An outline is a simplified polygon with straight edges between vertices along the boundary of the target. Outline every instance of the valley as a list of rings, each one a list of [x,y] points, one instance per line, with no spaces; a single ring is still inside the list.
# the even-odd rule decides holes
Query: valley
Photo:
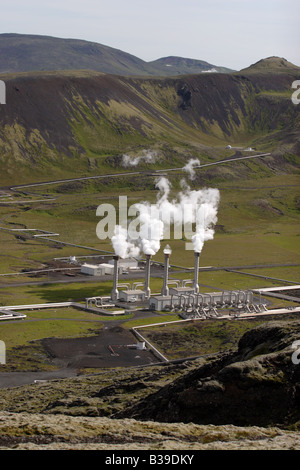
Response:
[[[291,83],[299,77],[299,67],[273,57],[239,72],[228,71],[159,77],[159,72],[124,75],[94,70],[9,71],[1,74],[0,79],[6,82],[7,104],[0,107],[0,308],[27,305],[25,320],[0,322],[0,337],[6,344],[7,363],[1,366],[0,448],[60,448],[81,448],[84,442],[93,449],[120,445],[126,441],[137,448],[222,448],[225,437],[230,434],[229,448],[263,447],[267,438],[271,449],[283,438],[289,448],[299,448],[298,369],[291,361],[292,345],[299,335],[298,288],[300,271],[299,228],[299,185],[300,127],[299,108],[291,102]],[[169,200],[175,200],[186,184],[191,192],[205,187],[219,190],[220,199],[213,239],[206,241],[200,254],[199,285],[201,292],[253,291],[257,303],[264,303],[268,309],[284,309],[284,314],[243,317],[192,319],[187,323],[172,323],[183,319],[177,310],[151,311],[147,305],[124,304],[125,315],[83,310],[87,298],[111,296],[113,275],[86,276],[80,270],[83,262],[107,262],[115,254],[111,240],[97,238],[97,207],[104,203],[113,204],[119,217],[119,196],[127,196],[129,205],[146,201],[154,204],[158,197],[157,181],[164,177],[170,184]],[[194,275],[194,251],[185,249],[186,236],[176,239],[161,238],[161,247],[171,244],[169,281],[191,283]],[[161,249],[152,257],[151,292],[160,293],[164,281],[164,255]],[[165,364],[150,350],[138,351],[131,346],[137,342],[133,329],[144,326],[145,336],[168,360]],[[145,260],[141,255],[139,270],[119,274],[119,283],[130,284],[145,282]],[[294,297],[270,295],[261,289],[295,286]],[[56,302],[70,302],[78,305],[50,308],[29,308]],[[184,167],[193,159],[200,160],[192,175]],[[31,415],[38,437],[23,412]],[[121,424],[124,420],[128,423],[127,439]],[[207,426],[216,426],[217,438]],[[41,415],[48,424],[40,428]],[[72,437],[67,427],[77,428]],[[185,63],[186,68],[200,65]],[[165,60],[155,66],[165,67]]]

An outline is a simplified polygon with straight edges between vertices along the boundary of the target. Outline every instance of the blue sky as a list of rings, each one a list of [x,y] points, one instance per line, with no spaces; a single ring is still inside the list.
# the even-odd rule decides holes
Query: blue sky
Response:
[[[215,65],[222,65],[239,70],[263,58],[275,55],[282,57],[300,66],[300,30],[300,0],[212,0],[208,1],[196,0],[44,0],[0,0],[1,13],[0,20],[0,33],[18,33],[47,35],[66,38],[77,38],[96,42],[120,49],[146,61],[150,61],[162,57],[173,55],[205,60]]]

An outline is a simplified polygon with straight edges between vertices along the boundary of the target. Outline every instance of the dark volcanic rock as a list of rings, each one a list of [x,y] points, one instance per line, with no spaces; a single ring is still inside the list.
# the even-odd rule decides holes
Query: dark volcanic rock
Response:
[[[287,426],[295,423],[300,420],[300,366],[292,362],[293,342],[300,338],[300,320],[288,322],[271,322],[252,329],[241,338],[238,349],[236,353],[221,356],[217,359],[209,361],[176,380],[171,384],[161,389],[156,393],[115,417],[129,417],[142,420],[154,420],[164,422],[193,422],[199,424],[231,424],[243,426],[252,425],[264,426],[273,425]]]

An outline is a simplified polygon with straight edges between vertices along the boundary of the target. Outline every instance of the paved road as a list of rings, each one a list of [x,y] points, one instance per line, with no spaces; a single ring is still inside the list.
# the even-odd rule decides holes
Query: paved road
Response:
[[[48,371],[34,372],[0,372],[0,388],[8,388],[20,386],[28,384],[34,383],[35,380],[47,380],[62,379],[77,376],[77,370],[75,369],[66,368],[55,371]]]
[[[57,284],[80,283],[98,283],[102,281],[111,281],[113,277],[108,275],[102,276],[88,276],[78,275],[65,278],[63,274],[57,274],[57,278],[53,279],[49,279],[49,277],[40,278],[40,280],[8,283],[0,283],[0,288],[10,288],[22,286],[34,285]],[[262,266],[262,265],[226,267],[206,267],[201,269],[201,266],[198,272],[209,271],[229,271],[241,269],[251,269],[273,267],[278,267],[299,266],[299,263],[295,264],[288,263],[284,264],[278,264]],[[170,269],[169,276],[170,280],[176,279],[177,275],[183,273],[189,273],[194,270],[194,267],[182,267],[170,265],[171,271]],[[119,280],[125,282],[130,282],[133,280],[140,279],[144,280],[145,276],[145,270],[135,271],[133,273],[126,275],[119,275]],[[163,273],[161,270],[152,268],[151,272],[151,276],[161,278],[163,277]],[[279,280],[282,282],[292,283],[297,284],[297,281]],[[274,278],[267,276],[260,276],[266,279],[274,279]],[[172,267],[178,268],[178,270],[172,272]],[[240,275],[245,273],[237,271]],[[29,275],[31,273],[22,273],[25,275]],[[251,273],[246,273],[250,276],[251,276]]]

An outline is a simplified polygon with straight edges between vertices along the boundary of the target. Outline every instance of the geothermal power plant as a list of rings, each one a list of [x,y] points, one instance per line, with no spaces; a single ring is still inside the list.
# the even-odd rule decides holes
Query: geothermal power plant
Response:
[[[189,279],[183,280],[169,279],[170,260],[172,251],[168,245],[164,248],[163,279],[163,284],[160,292],[152,294],[150,289],[151,269],[151,255],[146,255],[145,266],[145,276],[144,281],[137,282],[132,285],[118,282],[120,256],[114,256],[113,286],[110,299],[113,303],[126,302],[140,302],[144,308],[147,307],[151,310],[158,311],[166,310],[173,311],[178,311],[183,318],[204,318],[217,317],[221,314],[219,310],[226,308],[231,309],[236,312],[245,313],[258,313],[266,310],[265,305],[255,303],[253,297],[253,291],[236,290],[204,293],[199,290],[199,265],[200,253],[195,251],[194,254],[194,273],[193,280]]]

